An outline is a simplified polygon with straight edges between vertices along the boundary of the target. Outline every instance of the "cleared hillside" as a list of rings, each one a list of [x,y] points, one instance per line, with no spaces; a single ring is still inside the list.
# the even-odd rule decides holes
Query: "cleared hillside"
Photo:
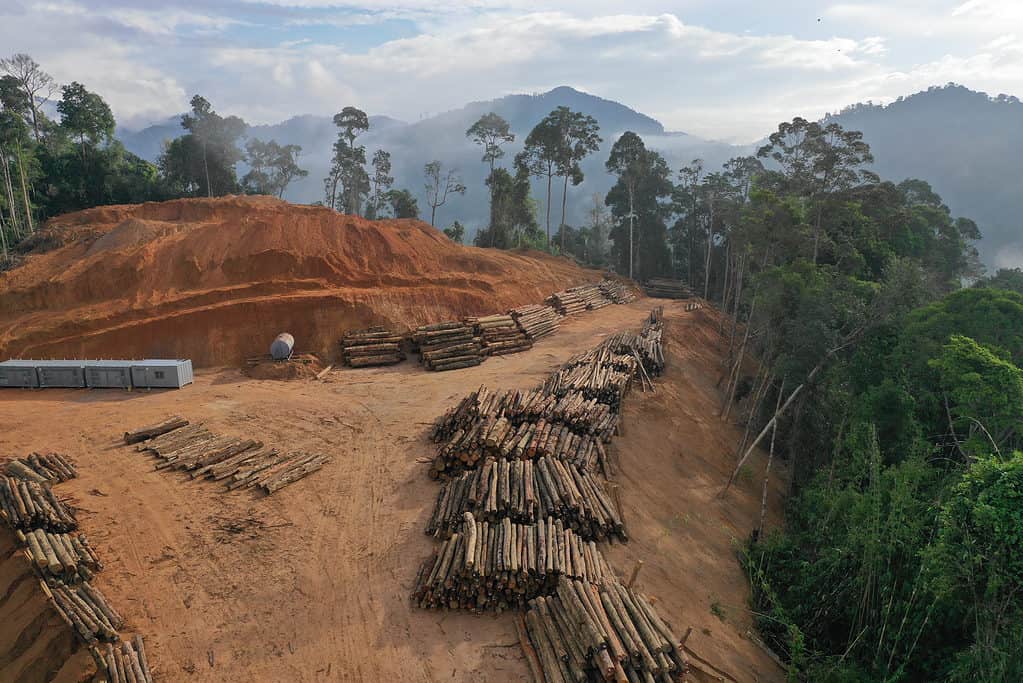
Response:
[[[383,324],[401,327],[465,315],[490,313],[541,300],[555,290],[598,279],[600,274],[539,253],[512,253],[459,246],[429,225],[413,220],[367,221],[319,207],[294,205],[267,197],[227,197],[96,208],[56,218],[47,226],[46,242],[61,246],[29,257],[24,264],[0,276],[0,357],[189,357],[198,366],[234,363],[246,356],[265,353],[271,339],[283,329],[295,334],[299,351],[331,354],[344,329]]]

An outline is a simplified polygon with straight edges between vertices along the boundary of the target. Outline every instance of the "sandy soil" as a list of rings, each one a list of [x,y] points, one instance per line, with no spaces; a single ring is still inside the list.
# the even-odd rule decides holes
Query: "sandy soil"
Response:
[[[531,387],[569,356],[597,342],[604,333],[638,327],[654,302],[645,300],[577,316],[528,352],[491,359],[479,367],[448,373],[426,373],[412,362],[381,369],[332,371],[322,382],[252,380],[235,369],[200,371],[194,385],[180,391],[45,390],[0,392],[0,424],[18,426],[0,433],[0,453],[21,454],[40,449],[71,454],[79,464],[80,478],[60,486],[79,508],[79,519],[107,565],[96,581],[134,628],[146,634],[148,650],[162,680],[355,681],[510,681],[528,677],[510,615],[481,616],[411,610],[407,598],[419,564],[435,543],[422,530],[439,486],[425,475],[433,448],[425,437],[429,423],[448,406],[482,383],[494,387]],[[637,586],[655,599],[679,633],[692,626],[691,648],[740,681],[781,680],[781,672],[743,635],[749,627],[746,584],[735,557],[736,543],[747,535],[759,511],[759,484],[746,477],[725,501],[715,497],[726,477],[738,432],[715,417],[720,346],[712,311],[683,312],[679,302],[666,304],[669,369],[654,393],[633,393],[626,401],[623,436],[616,440],[625,515],[633,541],[606,551],[618,572],[626,575],[637,558],[646,561]],[[157,420],[176,412],[225,433],[254,436],[282,448],[330,451],[336,460],[314,476],[267,498],[245,491],[223,494],[212,483],[152,470],[153,461],[118,442],[124,430]],[[772,483],[772,516],[778,515],[779,480]]]

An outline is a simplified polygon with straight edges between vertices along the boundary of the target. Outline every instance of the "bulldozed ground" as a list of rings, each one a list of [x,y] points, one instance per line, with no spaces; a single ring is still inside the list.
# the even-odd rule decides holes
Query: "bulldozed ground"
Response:
[[[435,447],[425,438],[434,418],[482,383],[493,388],[530,388],[566,359],[617,330],[638,328],[652,306],[665,303],[667,370],[652,393],[634,388],[623,404],[623,434],[612,443],[630,542],[604,550],[619,575],[627,576],[638,558],[644,561],[637,583],[680,634],[692,627],[687,647],[738,681],[780,681],[784,674],[746,634],[751,627],[747,583],[735,555],[759,516],[761,453],[725,499],[717,497],[732,467],[739,430],[716,417],[720,399],[716,388],[724,346],[716,313],[708,307],[685,313],[682,303],[644,299],[562,320],[560,333],[542,339],[528,352],[494,358],[477,367],[449,373],[426,373],[413,362],[376,370],[334,370],[322,380],[254,380],[235,368],[200,371],[194,384],[180,391],[57,390],[0,392],[0,422],[13,427],[0,434],[0,452],[20,455],[53,449],[76,459],[81,477],[60,485],[78,509],[78,519],[107,567],[94,581],[146,641],[150,660],[161,680],[422,681],[504,681],[529,679],[511,616],[424,611],[410,608],[408,596],[420,563],[435,545],[423,532],[439,486],[426,475]],[[266,498],[247,491],[224,494],[206,482],[153,470],[153,460],[120,443],[123,431],[178,413],[222,433],[255,438],[293,450],[313,450],[333,454],[333,462],[298,485]],[[769,519],[778,522],[785,471],[771,480]]]

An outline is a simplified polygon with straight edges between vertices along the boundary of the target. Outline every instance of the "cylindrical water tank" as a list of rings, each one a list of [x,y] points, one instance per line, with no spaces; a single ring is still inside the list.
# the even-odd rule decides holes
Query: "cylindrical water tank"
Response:
[[[278,335],[270,346],[270,354],[274,360],[286,360],[291,356],[294,346],[295,341],[292,335],[286,332]]]

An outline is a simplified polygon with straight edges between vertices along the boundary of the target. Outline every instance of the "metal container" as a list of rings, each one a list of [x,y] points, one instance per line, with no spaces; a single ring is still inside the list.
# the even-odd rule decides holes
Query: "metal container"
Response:
[[[137,388],[180,388],[193,382],[193,373],[191,361],[187,359],[146,359],[141,361],[134,361],[131,367],[131,374],[132,384]]]
[[[72,360],[38,360],[33,362],[36,366],[40,387],[81,388],[86,386],[84,362]]]
[[[292,354],[295,342],[294,337],[290,334],[285,332],[278,335],[270,346],[270,356],[275,360],[287,360]]]
[[[35,363],[34,361],[15,360],[0,362],[0,387],[8,387],[35,388],[39,387],[39,381]]]
[[[89,360],[83,362],[85,369],[86,386],[93,388],[132,388],[131,365],[135,362],[124,360]]]

